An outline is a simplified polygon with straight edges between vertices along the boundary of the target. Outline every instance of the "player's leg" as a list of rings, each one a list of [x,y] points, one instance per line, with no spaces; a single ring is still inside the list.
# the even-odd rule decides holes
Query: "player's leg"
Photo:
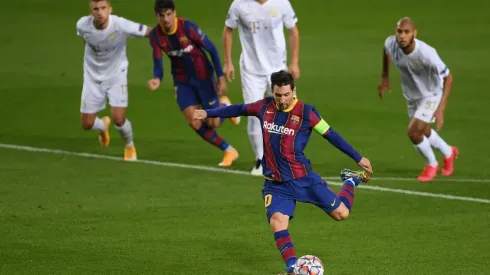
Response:
[[[215,108],[224,107],[226,103],[222,103],[223,99],[218,100],[217,90],[215,82],[211,80],[201,81],[194,91],[198,96],[203,109],[211,109]],[[224,151],[223,160],[217,165],[226,167],[231,166],[234,161],[238,158],[238,151],[222,139],[227,146],[220,147]],[[216,129],[221,123],[223,121],[219,118],[208,118],[205,122],[209,129]],[[224,99],[230,106],[231,102],[227,99]],[[218,136],[215,130],[212,130],[214,135]],[[239,122],[234,121],[234,124]],[[193,113],[190,114],[193,116]]]
[[[427,124],[425,131],[424,129],[424,134],[427,138],[432,147],[438,149],[444,156],[442,174],[444,176],[448,176],[452,174],[454,170],[454,160],[458,157],[459,153],[459,149],[457,147],[448,145],[431,126],[430,124]],[[432,99],[425,99],[425,101],[430,102],[437,102],[437,106],[440,101],[440,97],[436,97]],[[429,102],[424,104],[430,104]]]
[[[81,115],[81,122],[83,129],[88,130],[97,131],[99,135],[99,140],[101,147],[106,147],[109,145],[110,141],[109,129],[110,121],[109,117],[106,116],[101,118],[97,117],[97,113],[105,108],[105,96],[103,92],[100,84],[93,80],[89,76],[85,74],[81,99],[81,105],[80,109]]]
[[[201,108],[201,103],[191,84],[176,82],[175,86],[177,98],[177,102],[187,121],[190,127],[203,139],[214,146],[225,152],[225,156],[228,155],[226,162],[222,161],[218,166],[231,166],[233,162],[238,158],[238,152],[217,134],[215,130],[202,121],[193,119],[194,111]]]
[[[323,210],[336,221],[341,221],[348,218],[354,204],[355,187],[359,185],[360,183],[369,181],[370,178],[365,171],[353,171],[349,169],[344,169],[341,173],[341,179],[344,181],[340,192],[334,193],[327,183],[323,181],[324,182],[303,189],[305,193],[304,198],[304,202],[315,204]]]
[[[122,69],[120,72],[102,84],[107,93],[111,107],[111,113],[114,124],[124,143],[124,161],[132,161],[137,159],[136,149],[133,140],[133,132],[132,125],[129,119],[127,119],[126,114],[128,103],[127,73],[127,72],[127,69]]]
[[[273,232],[275,242],[276,246],[284,261],[286,266],[286,273],[291,274],[294,265],[297,259],[293,243],[290,234],[288,230],[289,220],[293,218],[296,201],[287,195],[289,188],[286,184],[278,184],[273,181],[266,180],[262,192],[265,204],[267,218]]]
[[[111,107],[111,112],[115,127],[124,143],[124,161],[130,161],[137,160],[137,155],[136,150],[133,139],[133,133],[132,124],[126,116],[126,112],[127,108],[125,107],[115,107]]]
[[[241,81],[244,103],[247,104],[255,102],[264,98],[264,92],[268,89],[268,85],[267,76],[260,76],[251,74],[242,69],[241,70]],[[253,175],[262,176],[262,170],[261,161],[263,157],[263,147],[262,126],[259,119],[253,116],[248,116],[248,121],[247,130],[249,138],[256,156],[256,161],[251,173]]]
[[[407,133],[414,146],[426,160],[425,166],[417,180],[424,182],[425,181],[431,181],[437,174],[437,170],[440,168],[433,150],[428,138],[426,137],[425,133],[430,126],[429,124],[432,120],[432,115],[437,107],[436,103],[433,101],[429,101],[422,99],[417,101],[409,103],[409,115],[411,118]]]

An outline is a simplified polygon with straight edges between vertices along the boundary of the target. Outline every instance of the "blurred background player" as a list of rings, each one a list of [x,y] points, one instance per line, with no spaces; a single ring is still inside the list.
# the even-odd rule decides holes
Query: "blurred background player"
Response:
[[[453,78],[452,74],[440,58],[435,49],[424,42],[415,38],[417,33],[413,21],[409,18],[403,18],[397,22],[396,35],[389,36],[385,41],[383,55],[383,68],[381,82],[378,87],[380,98],[383,100],[385,89],[391,92],[389,80],[389,64],[391,59],[398,68],[400,72],[403,95],[407,99],[408,113],[411,120],[408,129],[408,135],[416,148],[424,157],[427,163],[417,180],[423,182],[433,180],[437,173],[439,166],[432,148],[437,148],[444,156],[442,176],[450,176],[454,170],[454,162],[459,153],[458,148],[448,145],[429,124],[437,120],[437,132],[441,129],[444,119],[444,113],[447,101],[452,88]]]
[[[296,261],[296,257],[293,244],[288,231],[289,220],[293,217],[296,201],[314,204],[326,212],[334,219],[340,221],[348,217],[354,202],[354,187],[369,180],[370,175],[364,172],[357,172],[346,169],[342,171],[341,176],[344,181],[342,190],[336,195],[321,178],[321,176],[313,171],[309,160],[304,154],[304,150],[309,140],[312,131],[319,133],[333,145],[350,157],[367,172],[372,173],[372,168],[369,160],[363,157],[354,149],[336,132],[329,125],[319,114],[314,107],[296,99],[296,90],[293,75],[285,71],[280,71],[272,74],[271,79],[273,97],[269,97],[250,104],[233,105],[219,109],[207,110],[195,110],[194,119],[203,119],[209,117],[257,116],[263,125],[264,158],[262,162],[265,179],[263,194],[268,220],[272,228],[277,247],[286,263],[286,272],[291,275]]]
[[[226,85],[218,52],[215,46],[195,23],[176,16],[174,0],[155,0],[155,13],[159,24],[150,32],[150,42],[153,49],[154,69],[154,78],[148,81],[148,86],[151,91],[158,89],[163,77],[163,68],[162,51],[166,53],[171,61],[171,71],[173,78],[178,105],[192,128],[205,140],[225,152],[223,159],[219,166],[230,166],[238,157],[238,152],[216,133],[214,129],[221,124],[221,119],[209,119],[204,123],[193,119],[194,110],[201,108],[217,108],[231,104],[226,96],[217,97],[226,93]],[[239,123],[239,118],[231,118],[232,123],[236,125]],[[205,50],[211,55],[212,63],[208,59]],[[218,83],[215,82],[218,77]]]
[[[232,33],[237,27],[241,43],[242,51],[240,58],[240,69],[241,81],[244,103],[248,104],[263,99],[266,91],[269,97],[271,94],[270,75],[279,70],[287,69],[287,57],[286,40],[284,34],[284,26],[288,29],[289,35],[291,62],[289,66],[289,70],[297,80],[300,74],[299,65],[299,33],[296,24],[298,20],[292,7],[288,0],[234,0],[228,13],[223,34],[224,50],[224,67],[226,78],[230,82],[234,79],[235,73],[232,57]],[[260,121],[255,117],[249,117],[247,131],[256,156],[256,162],[251,172],[254,175],[262,175],[261,160],[263,156],[263,145]]]
[[[98,131],[100,144],[103,147],[107,147],[110,142],[109,127],[111,120],[105,115],[102,119],[97,117],[97,113],[106,107],[106,96],[111,106],[112,119],[125,144],[124,153],[124,160],[137,160],[137,155],[133,140],[133,134],[131,122],[126,117],[126,111],[128,104],[128,94],[127,83],[128,61],[126,53],[126,42],[129,37],[141,37],[148,36],[149,30],[146,26],[115,15],[111,15],[112,7],[109,0],[90,0],[90,15],[80,18],[76,24],[77,34],[85,40],[84,65],[84,76],[81,100],[81,121],[84,129]]]

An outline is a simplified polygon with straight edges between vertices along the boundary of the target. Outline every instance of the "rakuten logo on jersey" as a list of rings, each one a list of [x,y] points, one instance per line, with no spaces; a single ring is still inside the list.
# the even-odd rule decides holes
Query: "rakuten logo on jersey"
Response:
[[[193,45],[190,45],[185,48],[180,50],[177,50],[168,52],[169,57],[170,56],[173,56],[180,57],[187,53],[190,53],[193,49]]]
[[[295,135],[295,130],[282,126],[276,125],[274,122],[270,123],[266,122],[268,121],[264,121],[263,126],[264,130],[265,128],[269,133],[285,135],[291,135],[291,136]]]

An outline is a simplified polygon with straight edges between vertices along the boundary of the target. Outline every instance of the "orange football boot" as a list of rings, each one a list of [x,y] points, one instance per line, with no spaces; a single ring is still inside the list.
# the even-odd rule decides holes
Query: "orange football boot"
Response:
[[[105,116],[101,118],[103,121],[105,125],[105,130],[99,132],[99,140],[100,146],[104,148],[109,146],[110,140],[109,127],[111,123],[111,121],[109,117],[107,116]]]
[[[233,148],[233,149],[229,151],[225,151],[224,154],[223,160],[218,165],[222,167],[227,167],[231,166],[233,162],[237,159],[239,155],[237,150]]]
[[[134,146],[129,146],[124,148],[124,161],[133,161],[137,160],[137,156],[135,146],[133,145]]]

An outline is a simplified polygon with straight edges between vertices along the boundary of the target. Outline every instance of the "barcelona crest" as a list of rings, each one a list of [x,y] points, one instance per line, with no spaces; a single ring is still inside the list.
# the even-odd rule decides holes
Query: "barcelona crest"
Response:
[[[298,124],[300,120],[300,117],[295,115],[292,115],[291,118],[291,122],[294,124]]]

